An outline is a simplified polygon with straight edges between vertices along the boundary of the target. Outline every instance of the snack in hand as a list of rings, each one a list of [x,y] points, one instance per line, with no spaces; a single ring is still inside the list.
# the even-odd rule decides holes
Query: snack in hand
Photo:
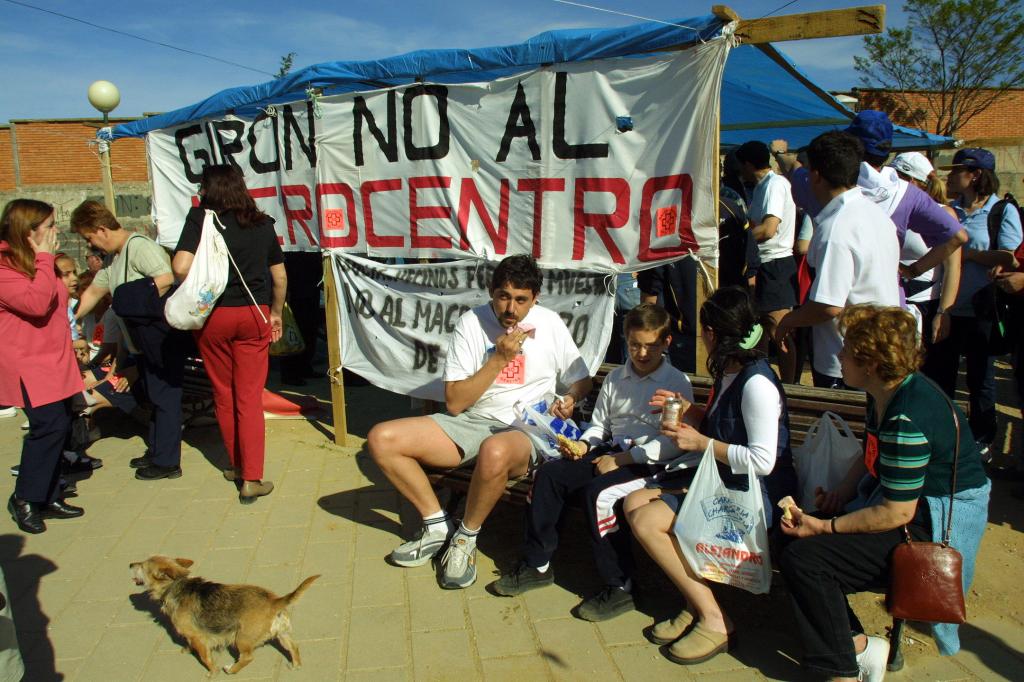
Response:
[[[511,334],[516,331],[524,332],[530,338],[535,338],[535,325],[527,323],[520,323],[513,327],[509,327],[505,330],[507,334]]]
[[[583,442],[571,440],[564,436],[559,434],[557,437],[557,442],[560,450],[564,452],[569,459],[576,460],[580,459],[586,454],[587,448]]]
[[[786,496],[780,500],[777,504],[783,511],[783,520],[791,521],[793,517],[791,510],[791,508],[799,508],[796,504],[792,496]]]

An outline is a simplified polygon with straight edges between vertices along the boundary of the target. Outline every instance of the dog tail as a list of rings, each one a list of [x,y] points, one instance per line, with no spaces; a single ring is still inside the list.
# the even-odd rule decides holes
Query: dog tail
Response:
[[[280,597],[278,601],[285,607],[289,606],[297,600],[314,581],[321,576],[318,574],[307,578],[292,592],[287,595]]]

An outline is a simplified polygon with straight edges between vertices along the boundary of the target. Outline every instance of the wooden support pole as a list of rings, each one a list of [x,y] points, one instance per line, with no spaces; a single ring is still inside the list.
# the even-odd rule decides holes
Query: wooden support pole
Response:
[[[346,445],[347,427],[345,395],[341,365],[341,348],[339,334],[340,326],[338,290],[334,275],[331,255],[327,254],[323,260],[323,277],[325,297],[329,366],[329,376],[331,383],[331,397],[335,444],[341,446]]]
[[[884,32],[885,5],[876,5],[751,19],[741,19],[735,11],[724,5],[716,5],[711,8],[714,15],[726,21],[738,21],[735,36],[743,43],[754,44],[843,36],[876,34]]]

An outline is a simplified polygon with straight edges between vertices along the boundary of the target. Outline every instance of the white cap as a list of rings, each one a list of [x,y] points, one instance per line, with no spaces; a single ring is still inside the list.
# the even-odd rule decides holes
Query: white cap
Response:
[[[926,182],[930,174],[934,172],[934,168],[930,161],[924,155],[919,152],[912,151],[898,154],[889,165],[897,171],[914,179],[922,182]]]

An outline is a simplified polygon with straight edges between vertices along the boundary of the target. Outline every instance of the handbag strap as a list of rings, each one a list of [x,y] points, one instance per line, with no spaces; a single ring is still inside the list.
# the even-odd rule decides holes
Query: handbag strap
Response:
[[[947,394],[932,380],[920,373],[917,377],[928,382],[937,393],[944,398],[951,412],[955,429],[954,454],[952,469],[952,478],[949,499],[949,508],[946,525],[943,531],[942,545],[947,547],[950,543],[951,528],[953,521],[954,498],[956,490],[961,434],[959,417],[954,404]],[[910,540],[909,529],[904,524],[904,531],[908,544]]]
[[[264,323],[269,321],[262,311],[255,299],[233,257],[225,241],[225,250],[228,254],[229,260],[240,280],[249,297]],[[210,211],[213,219],[217,225],[220,232],[224,232],[225,228],[219,219],[219,217],[215,211]]]

